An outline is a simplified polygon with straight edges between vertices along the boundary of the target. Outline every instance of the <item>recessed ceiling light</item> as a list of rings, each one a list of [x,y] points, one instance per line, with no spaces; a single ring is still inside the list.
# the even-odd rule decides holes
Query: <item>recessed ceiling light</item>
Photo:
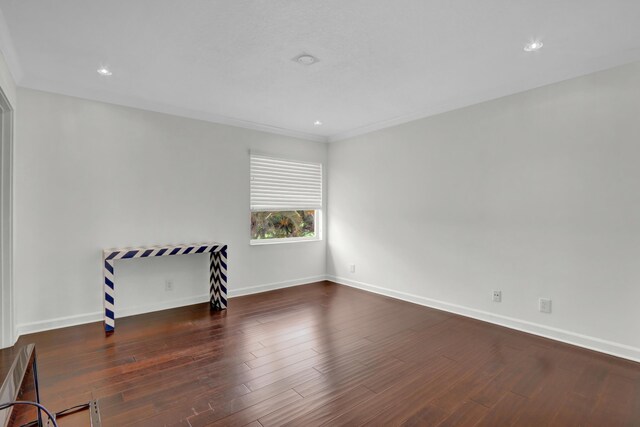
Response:
[[[537,41],[533,41],[525,45],[524,50],[527,52],[533,52],[538,50],[542,48],[543,47],[543,43],[541,41],[535,40]]]
[[[321,121],[317,120],[314,122],[315,127],[316,126],[321,126],[323,123]]]
[[[99,67],[101,68],[97,69],[98,74],[102,75],[103,76],[111,76],[112,74],[112,73],[108,68],[104,67]]]
[[[317,60],[316,58],[310,55],[306,54],[299,55],[296,59],[297,62],[303,65],[311,65],[318,61]]]

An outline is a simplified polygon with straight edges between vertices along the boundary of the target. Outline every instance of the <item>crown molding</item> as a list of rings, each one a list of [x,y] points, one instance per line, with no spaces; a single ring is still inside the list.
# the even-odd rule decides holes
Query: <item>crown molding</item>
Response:
[[[257,131],[316,142],[326,143],[327,139],[325,136],[303,132],[235,118],[190,109],[166,104],[132,96],[113,93],[106,91],[83,88],[78,88],[63,84],[55,83],[42,79],[37,79],[30,77],[25,77],[19,87],[101,102],[148,111],[162,113],[180,117],[193,119]]]
[[[397,117],[376,122],[350,130],[329,136],[327,142],[337,142],[360,136],[377,131],[444,113],[511,96],[570,80],[631,64],[640,60],[640,49],[635,49],[622,52],[617,52],[601,59],[597,65],[593,65],[589,71],[578,65],[574,67],[558,71],[559,78],[552,79],[541,77],[534,81],[519,81],[507,86],[502,86],[464,96],[456,97],[438,105]]]
[[[555,82],[539,82],[529,89],[523,90],[519,84],[515,84],[508,88],[502,87],[466,96],[454,98],[444,103],[422,110],[397,117],[373,123],[344,132],[330,136],[328,142],[337,142],[360,136],[426,118],[480,104],[501,98],[506,97],[525,92],[550,84]]]

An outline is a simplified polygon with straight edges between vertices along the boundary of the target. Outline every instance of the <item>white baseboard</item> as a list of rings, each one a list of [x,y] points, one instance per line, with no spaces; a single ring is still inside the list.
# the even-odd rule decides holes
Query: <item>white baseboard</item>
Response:
[[[255,286],[236,289],[229,289],[229,296],[230,298],[273,290],[308,284],[325,280],[327,276],[323,275],[314,276],[292,280],[272,283]]]
[[[118,319],[121,318],[163,310],[180,307],[206,302],[210,299],[208,294],[202,294],[183,298],[175,299],[144,305],[138,305],[131,307],[119,309],[116,304],[116,308],[115,306],[116,324]],[[103,320],[101,313],[101,318],[98,320]]]
[[[103,314],[101,310],[100,312],[95,312],[63,317],[21,324],[17,325],[16,339],[22,335],[54,329],[62,328],[72,326],[100,321],[103,319]]]
[[[28,323],[17,325],[16,340],[22,335],[89,323],[103,321],[103,311],[95,312],[63,317]],[[118,318],[185,306],[209,301],[209,294],[204,294],[195,296],[122,309],[116,308],[116,326]],[[233,288],[229,289],[229,298],[235,297],[312,283],[318,281],[325,280],[325,276],[321,275],[291,280],[235,289]]]
[[[640,362],[640,348],[634,347],[552,327],[471,308],[394,290],[331,275],[327,275],[325,280],[393,298],[433,308],[491,323],[502,326],[585,348],[638,362]]]
[[[374,293],[457,314],[574,345],[634,361],[640,363],[640,348],[634,347],[535,323],[424,297],[335,276],[315,276],[291,280],[229,290],[229,298],[281,289],[326,280]],[[16,339],[21,335],[89,323],[103,321],[103,312],[94,312],[22,324],[17,326]],[[117,318],[200,303],[208,301],[208,294],[124,309],[117,312]]]

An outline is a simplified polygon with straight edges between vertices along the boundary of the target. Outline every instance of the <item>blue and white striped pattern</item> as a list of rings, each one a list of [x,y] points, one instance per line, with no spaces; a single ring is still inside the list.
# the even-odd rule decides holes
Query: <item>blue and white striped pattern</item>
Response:
[[[115,326],[114,292],[114,261],[124,259],[206,253],[210,253],[210,301],[211,307],[219,310],[226,309],[227,305],[227,245],[219,243],[213,242],[209,243],[202,243],[143,247],[112,249],[103,250],[104,294],[104,315],[105,331],[110,332],[114,330]]]

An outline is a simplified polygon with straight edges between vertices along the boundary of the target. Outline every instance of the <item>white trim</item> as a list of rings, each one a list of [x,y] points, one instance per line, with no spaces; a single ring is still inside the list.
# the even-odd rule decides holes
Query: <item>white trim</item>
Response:
[[[17,325],[17,336],[49,330],[67,327],[100,321],[102,321],[104,316],[103,311],[75,315],[40,321]]]
[[[175,308],[201,303],[209,301],[209,293],[200,295],[158,302],[151,304],[138,305],[126,308],[116,308],[116,321],[123,318],[127,317]]]
[[[88,313],[75,315],[28,323],[18,325],[16,340],[21,335],[96,322],[103,322],[104,312],[102,311]],[[116,320],[129,316],[157,311],[200,303],[206,302],[210,299],[208,294],[204,294],[195,296],[152,304],[127,308],[116,312]],[[229,298],[258,293],[279,289],[302,285],[324,280],[324,275],[315,276],[291,280],[229,290]]]
[[[634,361],[640,363],[640,348],[635,347],[573,332],[518,319],[428,298],[408,293],[393,290],[357,281],[330,275],[326,275],[326,280],[370,292],[397,299],[449,312],[517,330],[573,345]]]
[[[316,233],[316,236],[310,237],[299,237],[283,238],[261,239],[250,239],[250,245],[253,246],[268,245],[279,244],[292,243],[311,242],[320,241],[322,240]]]
[[[361,282],[330,275],[319,275],[309,277],[230,290],[229,294],[230,298],[259,293],[327,280],[343,285],[385,296],[457,314],[573,345],[608,354],[640,363],[640,348],[634,347],[564,330],[471,308],[385,288]],[[104,319],[102,311],[95,312],[18,325],[18,336],[26,334],[95,322],[100,322]],[[189,305],[208,301],[209,295],[202,295],[150,305],[122,310],[119,314],[118,318],[149,312]]]
[[[352,138],[441,114],[481,104],[495,100],[531,91],[543,87],[590,75],[635,62],[640,58],[640,49],[632,49],[623,52],[619,52],[607,59],[607,63],[588,70],[581,69],[580,67],[558,71],[556,78],[550,79],[542,76],[535,81],[526,83],[527,88],[523,88],[524,84],[520,80],[509,85],[451,98],[440,104],[389,119],[385,119],[338,133],[325,138],[328,143],[343,141]]]
[[[129,95],[112,93],[106,90],[90,89],[79,90],[71,85],[63,83],[53,83],[40,78],[25,77],[20,83],[20,87],[94,101],[106,103],[153,112],[168,114],[173,116],[187,118],[236,127],[278,135],[317,142],[325,143],[329,140],[324,136],[270,125],[216,114],[162,103]]]
[[[9,347],[16,343],[17,337],[14,327],[15,314],[14,309],[13,283],[13,167],[14,111],[5,93],[0,87],[0,162],[0,215],[0,348]]]
[[[314,276],[279,282],[275,282],[261,285],[235,289],[229,289],[228,295],[230,298],[247,295],[265,292],[273,290],[303,285],[325,280],[326,276],[324,275],[317,275],[319,276]]]

